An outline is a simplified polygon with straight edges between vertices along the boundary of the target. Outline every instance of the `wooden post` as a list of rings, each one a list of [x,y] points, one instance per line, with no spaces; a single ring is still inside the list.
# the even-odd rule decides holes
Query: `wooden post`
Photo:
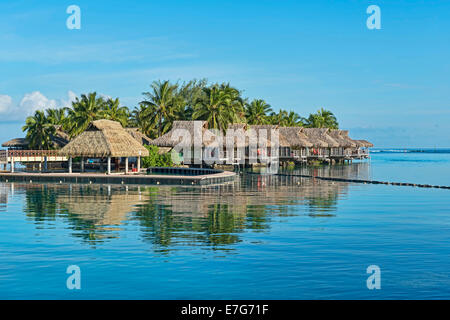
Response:
[[[83,173],[85,169],[84,166],[84,157],[81,157],[81,172]]]
[[[129,174],[128,173],[129,160],[127,156],[125,159],[125,174]]]
[[[139,156],[137,160],[137,172],[140,173],[141,165],[141,156]]]
[[[110,175],[111,173],[111,157],[108,157],[107,160],[107,174]]]
[[[14,173],[14,165],[15,167],[14,161],[14,157],[11,157],[11,173]]]
[[[69,165],[68,163],[69,166],[68,171],[69,169],[69,174],[73,173],[72,172],[72,164],[73,160],[72,162],[72,157],[69,157]]]
[[[46,155],[44,158],[44,171],[47,172],[48,170],[48,158]]]

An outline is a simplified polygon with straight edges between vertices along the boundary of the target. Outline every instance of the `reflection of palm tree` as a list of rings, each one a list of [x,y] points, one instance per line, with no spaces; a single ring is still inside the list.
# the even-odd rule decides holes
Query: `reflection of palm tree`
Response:
[[[140,227],[140,234],[143,240],[152,244],[156,252],[168,252],[181,245],[198,246],[207,246],[213,249],[233,250],[233,245],[241,241],[243,231],[263,231],[269,229],[271,217],[286,217],[299,214],[295,207],[305,205],[311,216],[331,216],[336,209],[338,196],[347,185],[342,183],[336,184],[285,176],[244,175],[239,182],[232,185],[214,186],[202,188],[179,188],[157,187],[146,188],[145,194],[130,190],[126,193],[120,191],[124,187],[118,187],[110,193],[100,186],[66,185],[25,185],[26,195],[25,213],[40,224],[47,221],[62,218],[70,225],[68,229],[73,231],[71,235],[93,245],[119,236],[115,229],[126,220],[134,220]],[[258,178],[261,183],[258,187]]]
[[[57,194],[54,190],[50,190],[48,186],[42,185],[43,186],[29,187],[26,190],[24,211],[28,217],[32,217],[36,222],[39,222],[51,220],[55,220],[57,214],[58,208],[56,202]]]
[[[337,206],[337,194],[331,194],[327,197],[311,197],[305,198],[307,201],[308,206],[309,206],[312,213],[312,215],[324,215],[322,214],[330,215],[334,215],[332,214],[326,214],[328,213],[336,210]]]

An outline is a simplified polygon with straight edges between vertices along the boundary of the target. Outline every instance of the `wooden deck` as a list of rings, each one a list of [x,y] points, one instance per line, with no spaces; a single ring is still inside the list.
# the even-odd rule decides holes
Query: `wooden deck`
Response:
[[[147,175],[145,174],[113,174],[109,175],[103,174],[81,173],[20,173],[0,172],[0,182],[7,182],[43,183],[61,183],[100,184],[154,185],[204,185],[219,184],[234,181],[236,175],[234,172],[220,171],[216,173],[198,175],[156,174]]]

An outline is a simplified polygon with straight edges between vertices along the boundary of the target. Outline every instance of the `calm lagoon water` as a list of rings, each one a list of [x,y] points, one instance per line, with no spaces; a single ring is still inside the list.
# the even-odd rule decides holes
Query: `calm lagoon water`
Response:
[[[233,184],[200,188],[79,185],[0,184],[0,298],[63,299],[395,299],[450,298],[450,190],[339,183],[263,174],[245,173]],[[450,185],[450,154],[375,153],[370,161],[346,166],[309,168],[285,172],[291,174],[308,172],[321,175],[368,178],[382,180]],[[81,269],[81,290],[73,291],[66,289],[66,267],[77,264]],[[377,264],[381,269],[381,290],[368,290],[366,267]]]

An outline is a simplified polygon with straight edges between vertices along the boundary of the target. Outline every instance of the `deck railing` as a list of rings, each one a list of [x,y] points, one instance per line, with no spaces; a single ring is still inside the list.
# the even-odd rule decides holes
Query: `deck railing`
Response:
[[[25,158],[28,157],[56,157],[60,156],[58,150],[10,150],[6,152],[8,152],[8,156],[11,157]]]
[[[6,150],[0,150],[0,161],[3,162],[7,162],[8,158],[8,151]]]
[[[355,151],[353,151],[352,156],[369,156],[369,150],[367,149],[359,149]]]

